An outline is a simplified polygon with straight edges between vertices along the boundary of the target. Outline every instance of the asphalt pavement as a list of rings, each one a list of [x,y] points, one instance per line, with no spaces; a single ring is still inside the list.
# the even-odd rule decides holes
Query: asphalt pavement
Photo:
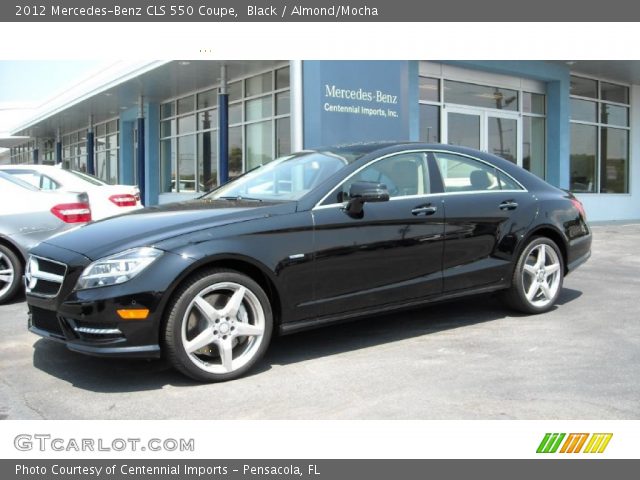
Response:
[[[521,316],[504,307],[496,296],[478,296],[274,339],[266,356],[248,376],[226,384],[200,384],[191,381],[160,361],[102,359],[82,356],[27,332],[24,298],[0,307],[0,418],[17,419],[640,419],[640,261],[637,245],[640,239],[640,223],[619,223],[594,226],[593,258],[568,277],[556,308],[539,316]]]

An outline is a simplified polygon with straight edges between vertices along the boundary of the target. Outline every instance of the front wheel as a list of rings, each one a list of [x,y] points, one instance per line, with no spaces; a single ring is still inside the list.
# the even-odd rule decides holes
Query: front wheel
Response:
[[[188,376],[199,381],[210,382],[224,381],[238,378],[251,368],[264,354],[269,344],[273,327],[272,310],[267,296],[261,287],[249,277],[235,271],[213,270],[194,277],[179,291],[175,300],[170,306],[164,334],[165,344],[169,358],[174,367]]]
[[[507,302],[515,309],[528,313],[542,313],[550,310],[557,299],[562,287],[564,272],[562,256],[556,243],[545,237],[536,237],[529,242],[522,251],[515,268],[510,289],[506,291]]]

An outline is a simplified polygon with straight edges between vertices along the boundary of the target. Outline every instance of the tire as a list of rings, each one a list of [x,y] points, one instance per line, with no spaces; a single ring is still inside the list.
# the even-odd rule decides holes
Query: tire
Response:
[[[10,249],[4,245],[0,245],[0,304],[7,302],[16,295],[22,284],[23,266],[19,257]]]
[[[562,288],[564,273],[564,265],[562,255],[556,243],[547,237],[533,237],[522,250],[515,267],[510,288],[505,293],[506,301],[511,307],[522,312],[533,314],[543,313],[548,311],[552,308],[558,297]]]
[[[187,280],[184,286],[180,288],[169,307],[164,332],[164,342],[168,359],[177,370],[194,379],[203,382],[218,382],[236,379],[251,369],[267,350],[273,330],[273,317],[269,299],[263,290],[254,280],[238,272],[226,270],[210,270]]]

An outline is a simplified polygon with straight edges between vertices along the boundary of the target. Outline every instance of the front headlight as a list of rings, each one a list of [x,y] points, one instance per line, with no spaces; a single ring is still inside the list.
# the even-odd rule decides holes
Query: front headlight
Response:
[[[135,277],[147,267],[164,252],[151,246],[131,249],[96,261],[85,268],[78,280],[76,286],[76,290],[86,289],[118,284],[125,282]]]

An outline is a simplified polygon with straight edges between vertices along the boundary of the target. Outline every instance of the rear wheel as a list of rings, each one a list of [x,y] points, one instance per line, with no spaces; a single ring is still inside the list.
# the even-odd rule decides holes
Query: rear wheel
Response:
[[[170,307],[165,330],[165,343],[169,358],[175,368],[198,381],[213,382],[235,379],[249,370],[264,354],[270,341],[273,325],[272,312],[267,295],[257,283],[245,275],[235,271],[212,270],[190,280],[180,291]]]
[[[4,245],[0,245],[0,304],[9,300],[16,294],[20,287],[23,271],[22,263],[17,255],[11,250]]]
[[[562,256],[558,247],[551,239],[544,237],[535,237],[524,248],[517,262],[512,279],[512,285],[506,293],[506,299],[513,308],[528,313],[542,313],[550,310],[557,299],[562,288],[564,269]]]

